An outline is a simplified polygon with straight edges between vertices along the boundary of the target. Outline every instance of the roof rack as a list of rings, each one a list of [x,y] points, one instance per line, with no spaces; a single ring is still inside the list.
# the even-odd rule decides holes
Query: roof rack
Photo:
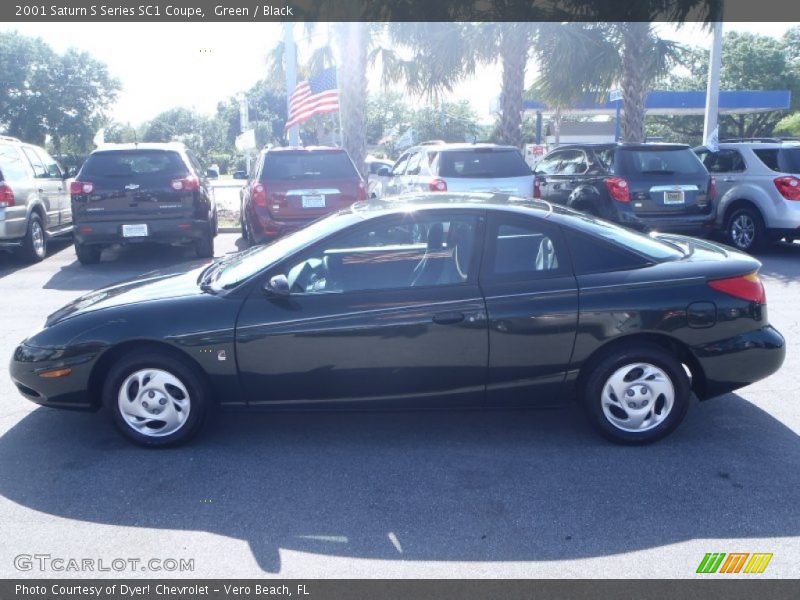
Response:
[[[720,140],[720,143],[739,143],[743,142],[764,143],[779,143],[783,141],[790,141],[790,138],[764,137],[752,137],[748,138],[747,137],[743,138],[728,138]]]
[[[2,135],[0,135],[0,140],[6,141],[17,142],[22,142],[18,138],[10,136]]]

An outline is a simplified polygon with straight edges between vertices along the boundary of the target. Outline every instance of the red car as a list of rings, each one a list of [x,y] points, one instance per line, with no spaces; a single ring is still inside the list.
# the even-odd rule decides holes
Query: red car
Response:
[[[313,220],[367,198],[367,186],[344,149],[329,147],[288,147],[262,150],[258,157],[253,171],[241,195],[241,224],[243,237],[251,244],[268,242],[290,231],[301,228]]]

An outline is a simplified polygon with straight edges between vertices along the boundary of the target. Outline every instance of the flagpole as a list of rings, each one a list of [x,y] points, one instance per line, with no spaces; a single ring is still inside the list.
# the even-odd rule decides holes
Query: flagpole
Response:
[[[341,103],[339,80],[338,67],[335,67],[337,92],[337,95],[339,95],[338,102],[338,111],[337,109],[339,128],[339,147],[344,147],[343,138],[343,134]]]
[[[284,33],[284,57],[286,81],[287,105],[287,113],[288,115],[289,99],[296,87],[296,51],[293,36],[293,23],[285,22],[283,27]],[[299,131],[299,126],[295,125],[288,129],[289,146],[300,146]]]

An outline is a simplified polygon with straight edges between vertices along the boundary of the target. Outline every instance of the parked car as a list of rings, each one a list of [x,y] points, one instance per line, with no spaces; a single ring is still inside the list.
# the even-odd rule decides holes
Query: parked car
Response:
[[[299,228],[320,217],[348,206],[357,201],[367,199],[367,187],[346,151],[340,148],[326,147],[273,147],[261,151],[256,160],[253,172],[241,193],[241,223],[242,235],[251,245],[266,242]]]
[[[764,289],[757,275],[760,262],[731,248],[692,238],[662,234],[655,238],[562,207],[493,194],[426,193],[389,202],[360,202],[268,245],[253,248],[180,275],[158,275],[105,288],[79,298],[49,316],[44,327],[17,347],[10,365],[11,378],[25,398],[46,406],[91,409],[106,406],[121,432],[132,441],[153,447],[186,441],[198,431],[212,406],[271,408],[515,406],[558,405],[577,395],[600,431],[618,443],[650,443],[674,430],[687,412],[692,390],[703,400],[740,388],[776,372],[784,360],[784,339],[768,322]]]
[[[177,244],[191,244],[200,258],[211,258],[214,253],[214,239],[217,234],[216,207],[206,174],[199,161],[182,143],[139,143],[135,144],[107,144],[93,151],[84,163],[70,188],[74,221],[75,249],[79,262],[85,265],[98,263],[103,248],[115,244],[154,243]]]
[[[530,198],[533,194],[533,173],[516,147],[491,144],[448,144],[435,141],[424,143],[405,151],[395,163],[391,170],[385,169],[379,170],[378,175],[385,178],[381,197],[389,197],[411,192],[491,192]]]
[[[717,151],[712,151],[705,147],[697,147],[695,151],[706,167],[717,179],[718,193],[716,227],[724,232],[727,242],[740,250],[749,251],[757,249],[772,241],[800,239],[800,143],[768,139],[761,141],[754,140],[721,142]]]
[[[536,189],[533,195],[553,203],[560,204],[637,229],[690,233],[694,235],[710,233],[714,226],[716,182],[688,146],[676,144],[645,144],[608,143],[604,144],[573,144],[562,146],[548,153],[536,166]]]
[[[383,196],[383,188],[388,178],[386,174],[393,166],[393,162],[385,159],[367,158],[366,163],[368,178],[368,197],[375,199]]]
[[[47,253],[48,239],[54,236],[66,235],[72,232],[72,217],[69,201],[69,175],[45,149],[7,136],[0,136],[0,248],[15,250],[27,261],[36,262],[43,260]]]

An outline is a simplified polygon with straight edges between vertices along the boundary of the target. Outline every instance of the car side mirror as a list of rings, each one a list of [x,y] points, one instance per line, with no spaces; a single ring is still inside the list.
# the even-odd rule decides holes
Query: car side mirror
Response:
[[[264,285],[264,290],[267,295],[273,297],[280,297],[284,298],[290,296],[290,289],[287,277],[282,274],[271,277]]]
[[[77,167],[71,166],[70,166],[63,171],[62,176],[63,174],[63,179],[67,179],[72,178],[76,176],[78,171]]]
[[[379,176],[384,176],[386,177],[391,176],[391,168],[387,166],[385,166],[378,169],[376,174]]]

